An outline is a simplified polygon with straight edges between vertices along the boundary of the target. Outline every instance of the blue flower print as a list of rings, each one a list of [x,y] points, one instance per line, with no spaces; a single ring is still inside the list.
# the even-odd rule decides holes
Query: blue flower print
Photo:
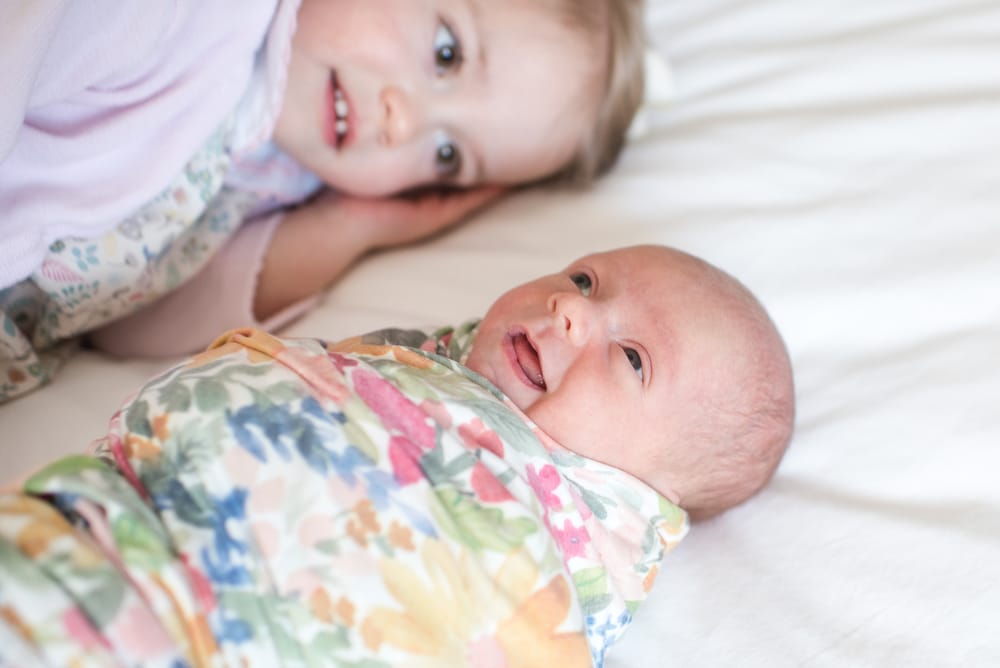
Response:
[[[81,271],[86,272],[92,267],[96,267],[99,263],[97,256],[97,248],[96,244],[91,244],[86,246],[86,250],[82,250],[78,247],[74,247],[71,252],[74,257],[77,266]]]

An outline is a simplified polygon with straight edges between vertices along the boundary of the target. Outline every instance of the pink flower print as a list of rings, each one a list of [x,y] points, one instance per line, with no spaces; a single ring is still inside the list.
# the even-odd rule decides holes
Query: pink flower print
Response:
[[[108,447],[119,471],[132,487],[141,495],[144,500],[148,501],[150,497],[148,492],[136,473],[133,468],[127,454],[123,443],[117,432],[120,427],[120,413],[116,413],[112,420],[111,430],[108,436]]]
[[[569,488],[569,492],[579,513],[584,521],[588,520],[593,516],[593,512],[589,506],[580,495],[575,487],[571,486]]]
[[[450,430],[452,423],[452,417],[445,405],[440,402],[431,400],[425,400],[421,402],[420,407],[427,415],[445,430]]]
[[[257,482],[249,489],[249,498],[247,504],[247,510],[252,515],[261,515],[281,511],[286,497],[286,480],[282,477],[275,477],[270,479]]]
[[[72,269],[59,261],[50,259],[46,259],[42,265],[40,271],[43,276],[54,282],[63,283],[74,283],[82,281],[83,277]]]
[[[483,448],[502,458],[504,455],[504,447],[502,442],[497,434],[486,426],[481,419],[477,417],[471,421],[460,426],[458,432],[465,444],[471,448]]]
[[[477,462],[473,469],[471,477],[471,485],[478,499],[487,502],[502,502],[512,500],[513,498],[509,491],[503,485],[496,476],[491,473],[481,462]]]
[[[359,365],[358,361],[352,358],[337,353],[329,352],[328,356],[335,366],[342,374],[346,375],[348,368],[355,367]]]
[[[419,462],[421,451],[419,447],[408,439],[400,436],[395,436],[390,439],[388,448],[390,461],[396,480],[403,486],[413,483],[423,478],[423,473],[420,467]]]
[[[206,614],[215,609],[216,605],[216,600],[212,586],[206,575],[191,564],[189,557],[186,553],[180,553],[180,559],[187,576],[191,583],[195,597],[201,607],[201,613]]]
[[[474,665],[478,668],[509,668],[505,651],[496,637],[487,635],[468,643],[466,647],[466,659],[467,665]]]
[[[236,486],[252,487],[261,471],[262,465],[258,459],[244,448],[227,448],[222,457],[223,469]]]
[[[335,539],[337,536],[336,526],[330,514],[324,513],[320,513],[304,518],[298,528],[297,535],[298,542],[300,546],[311,548],[324,541]]]
[[[560,484],[561,480],[558,472],[553,465],[549,464],[542,467],[541,471],[536,471],[533,465],[529,464],[527,468],[528,482],[533,489],[537,497],[544,507],[549,510],[560,510],[562,506],[561,500],[553,492]]]
[[[563,530],[551,525],[550,530],[563,553],[565,561],[577,556],[584,556],[586,549],[586,545],[590,543],[590,537],[588,531],[584,526],[574,527],[568,518],[564,521]]]
[[[168,653],[175,647],[173,640],[161,624],[159,618],[143,603],[136,603],[119,611],[108,634],[135,659],[151,660]]]
[[[110,650],[111,647],[106,638],[95,629],[85,614],[78,607],[73,607],[65,612],[62,618],[63,625],[67,634],[78,642],[83,649],[99,646]]]
[[[274,355],[275,359],[299,375],[322,396],[340,404],[344,403],[349,397],[349,390],[345,385],[342,371],[334,363],[332,367],[328,356],[319,354],[306,349],[290,347],[279,351]]]
[[[379,416],[388,431],[402,434],[415,444],[427,450],[433,449],[435,442],[435,429],[428,422],[427,415],[392,384],[371,371],[359,370],[352,374],[357,395]]]
[[[266,559],[270,560],[280,553],[282,545],[283,533],[276,528],[273,524],[267,521],[259,521],[251,523],[251,529],[255,544],[260,552]]]

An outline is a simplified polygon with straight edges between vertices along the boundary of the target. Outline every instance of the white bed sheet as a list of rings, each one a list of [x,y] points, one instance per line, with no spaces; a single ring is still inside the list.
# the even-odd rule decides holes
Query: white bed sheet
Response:
[[[506,287],[591,251],[639,242],[663,242],[699,254],[742,278],[765,302],[787,339],[796,370],[799,407],[797,435],[772,485],[754,501],[696,528],[671,559],[632,630],[610,658],[612,668],[673,666],[1000,666],[1000,75],[1000,3],[995,0],[653,0],[649,33],[675,70],[677,101],[652,113],[652,131],[630,146],[617,170],[587,194],[529,191],[508,199],[469,225],[430,243],[370,258],[329,294],[319,309],[291,327],[290,334],[336,338],[383,326],[449,322],[480,313]],[[0,409],[4,479],[60,453],[78,450],[100,433],[110,412],[164,362],[116,362],[88,352],[75,358],[53,386]]]

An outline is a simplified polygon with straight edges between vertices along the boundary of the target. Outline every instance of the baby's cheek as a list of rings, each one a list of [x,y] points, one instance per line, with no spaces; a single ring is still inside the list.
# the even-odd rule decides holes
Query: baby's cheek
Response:
[[[578,411],[572,402],[566,401],[563,394],[558,391],[533,398],[528,406],[522,409],[534,423],[554,441],[563,447],[584,456],[594,457],[597,444],[595,428],[600,417]]]

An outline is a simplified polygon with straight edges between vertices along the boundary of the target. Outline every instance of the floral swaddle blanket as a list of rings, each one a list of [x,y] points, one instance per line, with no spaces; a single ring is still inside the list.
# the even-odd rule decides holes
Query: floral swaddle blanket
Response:
[[[550,440],[485,380],[441,353],[449,339],[429,339],[423,350],[358,339],[331,346],[316,340],[283,340],[252,330],[240,330],[221,338],[213,348],[148,383],[114,418],[95,455],[59,460],[28,479],[20,493],[0,495],[0,666],[41,665],[451,667],[602,666],[607,648],[620,637],[652,584],[662,558],[687,532],[686,514],[629,474],[574,454]]]

